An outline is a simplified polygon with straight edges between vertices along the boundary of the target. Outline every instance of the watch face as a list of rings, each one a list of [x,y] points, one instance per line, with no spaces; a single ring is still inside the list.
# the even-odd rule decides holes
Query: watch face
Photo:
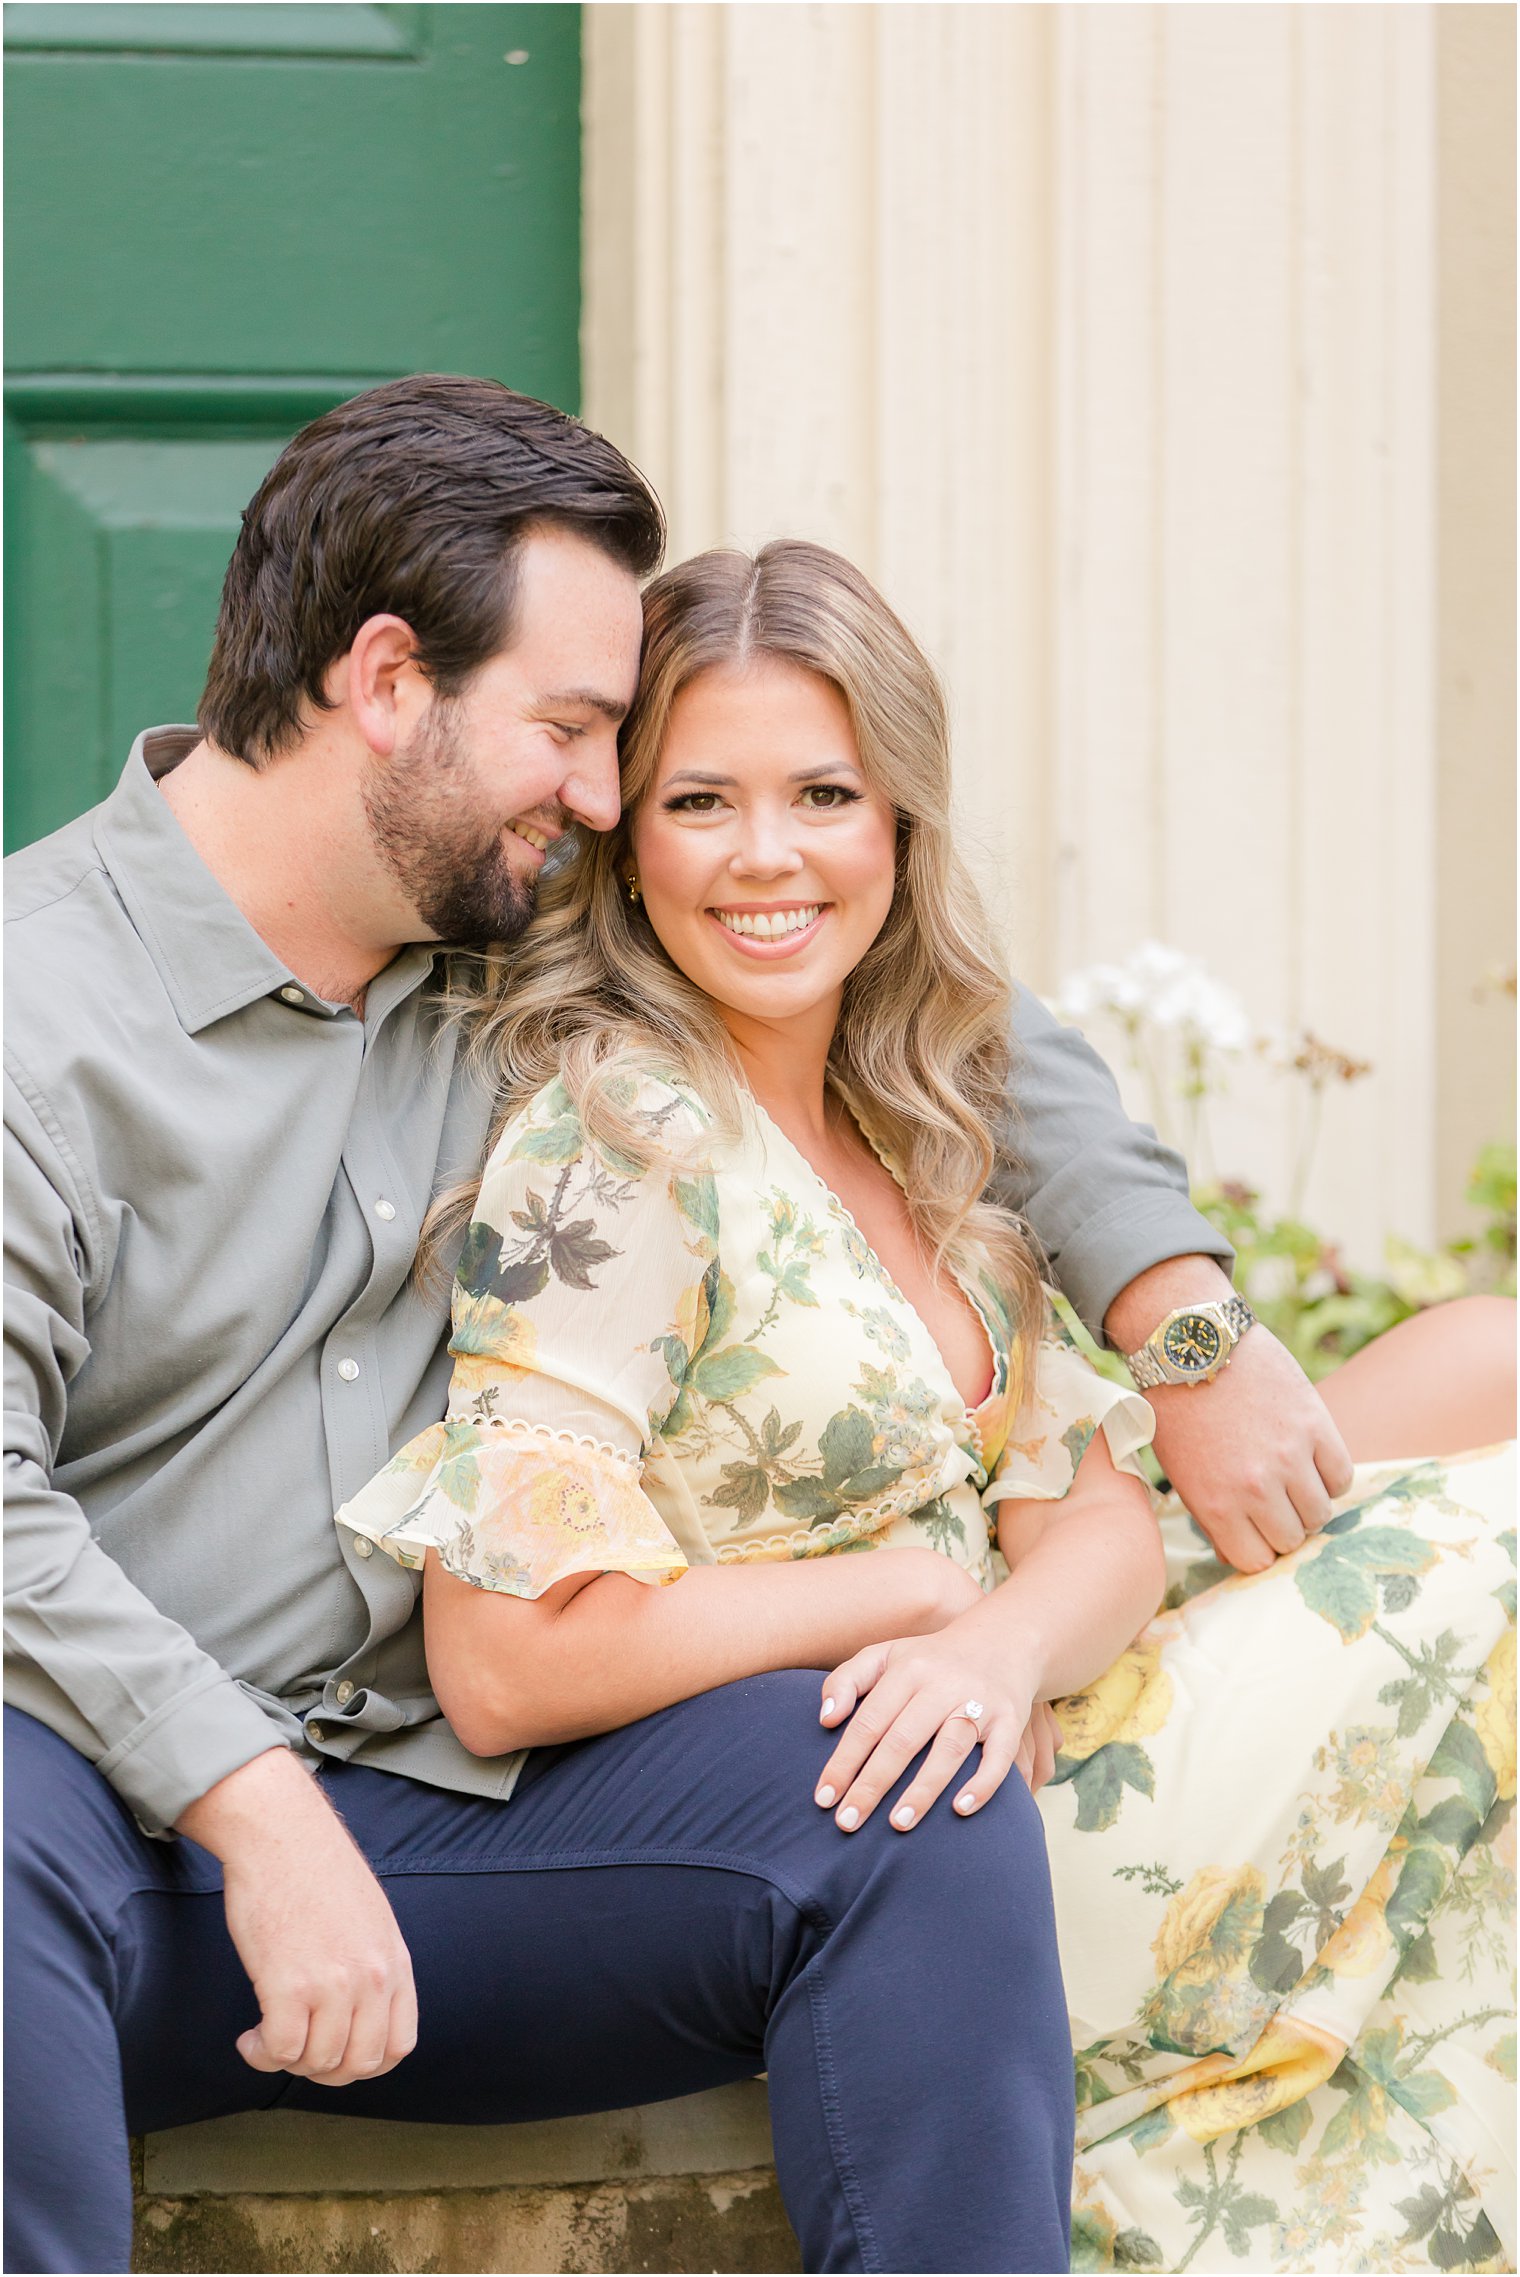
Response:
[[[1200,1375],[1215,1365],[1223,1349],[1221,1332],[1213,1320],[1201,1313],[1189,1312],[1180,1315],[1169,1324],[1163,1334],[1162,1347],[1168,1362],[1185,1375]]]

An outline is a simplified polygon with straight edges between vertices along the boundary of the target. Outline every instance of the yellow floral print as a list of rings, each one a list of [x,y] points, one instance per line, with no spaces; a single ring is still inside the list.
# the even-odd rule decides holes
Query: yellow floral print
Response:
[[[454,1374],[446,1426],[422,1434],[338,1514],[340,1522],[413,1565],[433,1546],[467,1580],[530,1597],[573,1569],[618,1570],[659,1581],[685,1570],[678,1529],[697,1510],[713,1558],[731,1564],[889,1546],[933,1547],[991,1587],[996,1503],[1013,1496],[1056,1497],[1068,1490],[1086,1441],[1103,1428],[1115,1459],[1133,1470],[1152,1421],[1144,1401],[1095,1377],[1049,1319],[1036,1324],[1035,1431],[1007,1444],[1015,1327],[966,1259],[962,1284],[988,1335],[993,1379],[987,1399],[968,1412],[931,1337],[843,1207],[758,1108],[735,1140],[715,1141],[705,1107],[681,1086],[648,1077],[628,1097],[651,1137],[644,1166],[615,1158],[589,1138],[561,1083],[550,1084],[505,1128],[489,1163],[461,1257],[453,1307]],[[483,1476],[500,1492],[508,1471],[492,1452],[502,1431],[535,1431],[558,1480],[482,1517]],[[607,1455],[628,1464],[633,1489],[607,1506]],[[680,1470],[680,1516],[666,1509],[672,1459]]]
[[[1510,1452],[1363,1469],[1322,1534],[1260,1575],[1226,1577],[1175,1500],[1162,1507],[1169,1605],[1102,1676],[1057,1706],[1062,1752],[1040,1797],[1077,2063],[1081,2146],[1071,2234],[1074,2268],[1118,2271],[1474,2270],[1514,2267],[1513,2171],[1514,1599],[1513,1463]],[[1152,1423],[1145,1401],[1099,1379],[1050,1321],[1039,1323],[1028,1401],[1012,1414],[1016,1330],[973,1257],[956,1263],[988,1334],[993,1390],[968,1413],[926,1328],[841,1207],[763,1114],[720,1144],[700,1100],[651,1078],[633,1102],[680,1142],[680,1168],[616,1160],[592,1144],[558,1083],[516,1117],[491,1160],[459,1265],[450,1407],[344,1509],[339,1520],[414,1567],[430,1550],[475,1586],[533,1598],[571,1572],[614,1571],[678,1586],[689,1555],[735,1564],[927,1545],[993,1586],[992,1537],[1002,1500],[1061,1498],[1096,1430],[1131,1470]]]
[[[1485,1667],[1489,1690],[1476,1709],[1474,1724],[1486,1759],[1494,1775],[1497,1799],[1513,1800],[1516,1793],[1516,1632],[1510,1627],[1498,1641]]]
[[[1292,2105],[1335,2073],[1346,2052],[1343,2041],[1300,2020],[1279,2017],[1267,2025],[1245,2059],[1223,2068],[1217,2077],[1188,2085],[1189,2074],[1180,2075],[1167,2099],[1168,2114],[1199,2144],[1260,2123]]]
[[[1083,1692],[1062,1697],[1057,1712],[1062,1734],[1061,1755],[1078,1762],[1110,1742],[1138,1741],[1161,1730],[1172,1705],[1172,1679],[1163,1664],[1161,1642],[1152,1634],[1126,1650],[1107,1672]]]
[[[1091,1687],[1067,1744],[1083,1761],[1042,1793],[1069,2001],[1081,2023],[1079,2176],[1072,2223],[1076,2270],[1232,2271],[1514,2270],[1514,2175],[1513,1452],[1505,1449],[1439,1465],[1363,1470],[1313,1558],[1286,1557],[1245,1590],[1206,1581],[1144,1633],[1133,1653],[1156,1653],[1173,1686],[1159,1725],[1138,1735],[1122,1712],[1145,1694],[1135,1663]],[[1142,1738],[1149,1771],[1101,1824],[1084,1812],[1081,1780]],[[1202,1563],[1183,1511],[1165,1513],[1170,1571],[1195,1575]]]

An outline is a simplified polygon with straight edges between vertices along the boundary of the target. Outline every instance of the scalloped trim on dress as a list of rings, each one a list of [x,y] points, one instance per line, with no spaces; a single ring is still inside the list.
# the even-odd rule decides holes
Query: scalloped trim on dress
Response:
[[[528,1437],[560,1445],[569,1445],[588,1452],[593,1452],[635,1471],[641,1467],[642,1456],[632,1454],[610,1442],[549,1425],[514,1417],[451,1415],[445,1418],[446,1423],[463,1425],[481,1432],[490,1430],[510,1436]]]

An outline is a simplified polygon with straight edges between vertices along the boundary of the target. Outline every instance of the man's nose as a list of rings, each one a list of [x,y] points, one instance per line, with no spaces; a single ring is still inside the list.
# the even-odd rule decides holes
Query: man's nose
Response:
[[[615,737],[609,736],[604,743],[599,740],[594,749],[585,743],[577,750],[574,766],[561,785],[560,800],[565,809],[593,830],[606,831],[616,826],[621,810],[619,770]]]

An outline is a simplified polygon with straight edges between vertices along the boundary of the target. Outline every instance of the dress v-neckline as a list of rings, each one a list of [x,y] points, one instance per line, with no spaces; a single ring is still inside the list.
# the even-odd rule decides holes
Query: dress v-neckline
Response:
[[[939,1372],[975,1436],[979,1452],[982,1444],[981,1420],[1006,1388],[1009,1362],[983,1306],[953,1261],[946,1259],[947,1269],[982,1330],[992,1365],[990,1386],[984,1397],[973,1405],[961,1394],[938,1341],[917,1306],[902,1291],[844,1201],[747,1086],[745,1090],[758,1115],[789,1150],[831,1208],[855,1234],[881,1282],[913,1322],[938,1364]],[[898,1172],[841,1086],[833,1085],[861,1137],[900,1191],[904,1191]]]

